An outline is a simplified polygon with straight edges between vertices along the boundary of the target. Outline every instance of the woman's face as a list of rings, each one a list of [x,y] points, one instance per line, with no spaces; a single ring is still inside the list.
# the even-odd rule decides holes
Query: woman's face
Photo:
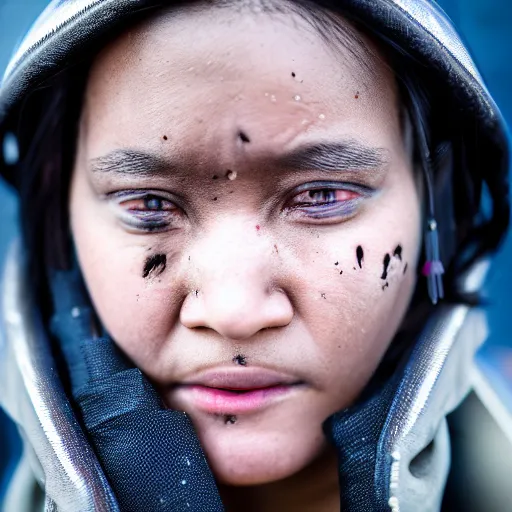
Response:
[[[420,203],[402,131],[394,76],[370,43],[352,42],[350,49],[337,42],[328,43],[300,15],[239,12],[223,9],[188,10],[167,13],[127,32],[103,50],[94,63],[86,91],[70,203],[72,229],[80,264],[97,313],[114,340],[156,386],[168,407],[186,411],[192,419],[216,477],[223,483],[238,485],[271,482],[291,475],[306,467],[326,449],[321,424],[330,415],[352,403],[370,379],[403,318],[413,290],[419,249]]]

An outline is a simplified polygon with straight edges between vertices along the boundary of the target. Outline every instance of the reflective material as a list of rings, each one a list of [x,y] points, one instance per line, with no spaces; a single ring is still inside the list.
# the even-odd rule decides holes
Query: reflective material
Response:
[[[0,391],[3,405],[14,420],[21,426],[36,456],[34,471],[44,485],[47,496],[47,503],[53,501],[59,510],[68,510],[116,512],[117,506],[114,497],[99,465],[73,414],[60,382],[46,336],[33,308],[29,289],[25,280],[22,253],[17,243],[11,250],[7,260],[3,284],[2,314],[6,337],[6,344],[3,355],[11,365],[1,376]],[[7,389],[16,382],[16,389]]]
[[[377,490],[381,499],[386,501],[393,512],[415,512],[420,502],[423,512],[440,510],[440,504],[449,468],[449,438],[445,416],[456,408],[470,390],[474,353],[487,337],[485,317],[482,312],[463,305],[440,305],[414,349],[395,397],[379,442],[376,473],[387,475],[387,485]],[[469,290],[482,285],[489,262],[485,261],[475,266],[465,277],[463,289]]]
[[[475,79],[481,81],[481,77],[471,57],[453,26],[450,22],[446,14],[442,13],[439,6],[434,6],[432,1],[426,0],[393,0],[391,1],[406,12],[427,31],[435,37],[468,71]]]
[[[39,45],[52,34],[59,31],[67,23],[78,15],[82,14],[92,6],[96,4],[105,4],[109,2],[103,0],[53,0],[39,17],[34,24],[13,55],[4,73],[4,81],[14,70],[20,61],[25,58],[27,52],[32,51],[35,47]]]

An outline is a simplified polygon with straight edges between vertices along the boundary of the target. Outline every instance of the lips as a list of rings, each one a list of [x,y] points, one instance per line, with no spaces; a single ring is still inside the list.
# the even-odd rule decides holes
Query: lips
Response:
[[[208,413],[217,414],[239,414],[253,412],[268,406],[292,392],[303,383],[292,376],[271,370],[252,367],[254,368],[226,369],[217,369],[205,371],[185,380],[173,389],[173,400],[183,405],[188,409],[191,406]]]

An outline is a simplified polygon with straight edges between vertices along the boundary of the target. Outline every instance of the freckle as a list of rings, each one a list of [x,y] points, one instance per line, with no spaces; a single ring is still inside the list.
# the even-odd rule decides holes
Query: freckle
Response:
[[[358,246],[356,250],[357,261],[360,269],[361,267],[362,269],[362,262],[364,258],[364,254],[363,250],[361,246]]]
[[[296,76],[295,72],[292,72],[291,75],[294,79]]]
[[[157,254],[147,258],[144,265],[142,276],[144,278],[153,277],[157,277],[165,271],[166,267],[166,255],[162,254]]]
[[[408,269],[408,263],[406,263],[403,270],[403,272],[404,276],[407,271]]]
[[[343,270],[341,270],[340,273],[341,276],[343,274]]]
[[[326,294],[324,293],[322,293],[321,296],[323,299],[326,299]]]
[[[256,225],[256,230],[259,231],[260,231],[261,228],[260,225]]]
[[[274,248],[277,254],[279,254],[278,248],[276,244],[274,244]]]
[[[227,179],[231,180],[231,181],[235,180],[237,176],[237,172],[232,170],[227,170],[226,175]]]
[[[393,256],[398,258],[401,262],[402,260],[402,249],[401,245],[398,245],[395,249],[393,253]]]
[[[353,267],[354,272],[356,269],[356,267]]]
[[[163,140],[168,140],[168,139],[167,135],[163,135]]]
[[[383,292],[386,288],[390,287],[389,286],[389,284],[387,281],[382,287]]]
[[[215,197],[214,196],[213,201],[217,201],[217,199],[219,198]]]
[[[335,266],[338,266],[339,264],[338,260],[336,263],[335,261]]]
[[[188,261],[191,261],[191,257],[189,254],[188,259]]]
[[[357,91],[354,97],[355,99],[359,99],[359,91]]]
[[[218,176],[217,175],[213,175],[212,179],[215,180],[219,179],[218,178]]]

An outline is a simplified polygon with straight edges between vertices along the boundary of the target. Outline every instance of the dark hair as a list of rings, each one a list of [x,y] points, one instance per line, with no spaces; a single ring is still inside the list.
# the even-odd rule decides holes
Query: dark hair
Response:
[[[458,277],[480,257],[496,249],[508,226],[508,199],[489,173],[470,171],[466,159],[482,159],[473,141],[462,135],[461,123],[473,123],[475,140],[479,132],[476,120],[454,111],[447,88],[435,87],[429,75],[429,69],[421,65],[403,48],[348,13],[342,13],[356,28],[377,42],[397,78],[401,101],[409,115],[416,133],[420,124],[426,129],[430,150],[435,157],[435,202],[440,231],[442,257],[446,268],[445,285],[447,300],[474,303],[476,298],[461,293],[457,285]],[[18,166],[22,230],[29,256],[31,274],[38,301],[46,318],[52,312],[47,300],[47,269],[64,269],[69,267],[72,255],[68,222],[68,190],[78,134],[78,124],[91,54],[81,63],[60,73],[25,100],[17,133],[22,157]],[[339,22],[339,15],[311,1],[286,3],[314,26],[325,39],[339,42],[354,52],[367,52],[359,37],[355,42]],[[413,339],[432,310],[424,281],[420,279],[407,318],[397,339]],[[491,218],[484,216],[482,206],[482,188],[486,183],[495,213]],[[415,160],[418,166],[422,159],[415,144]],[[275,2],[258,2],[268,7],[282,4]],[[391,352],[399,346],[401,342],[393,345]]]

